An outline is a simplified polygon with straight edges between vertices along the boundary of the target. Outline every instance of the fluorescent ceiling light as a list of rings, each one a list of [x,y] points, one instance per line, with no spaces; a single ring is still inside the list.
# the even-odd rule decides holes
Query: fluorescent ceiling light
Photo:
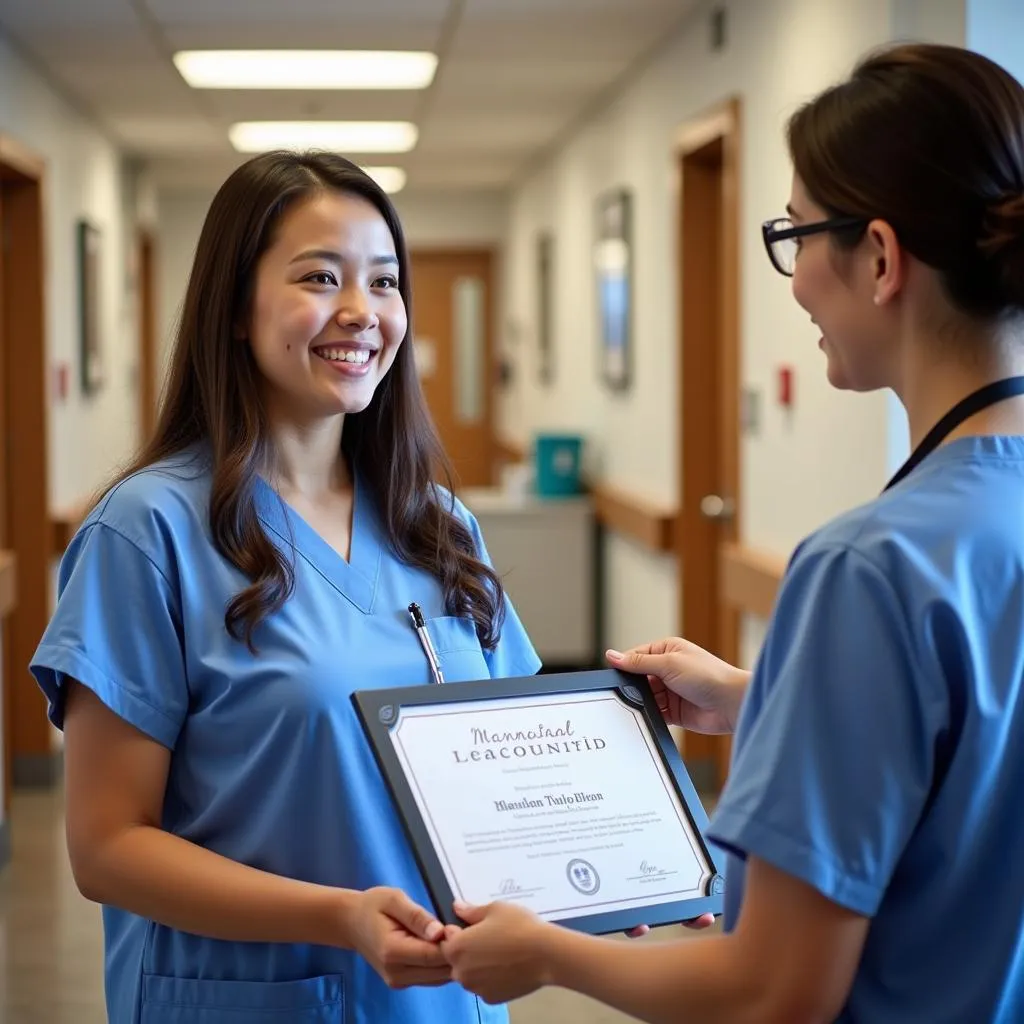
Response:
[[[438,58],[432,53],[385,51],[200,50],[177,52],[172,59],[187,84],[195,88],[226,89],[353,89],[372,90],[425,88],[433,80]]]
[[[346,153],[361,153],[407,152],[415,146],[418,136],[417,126],[407,122],[284,121],[280,122],[242,122],[232,125],[229,131],[229,138],[235,150],[245,153],[253,153],[276,149],[323,149]]]
[[[370,177],[387,193],[391,194],[399,192],[405,186],[407,177],[404,169],[393,166],[365,166],[361,169]]]

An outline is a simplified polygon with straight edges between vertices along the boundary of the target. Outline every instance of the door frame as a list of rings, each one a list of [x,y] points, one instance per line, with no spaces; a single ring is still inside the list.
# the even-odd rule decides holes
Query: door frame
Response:
[[[18,571],[18,601],[7,621],[3,654],[5,769],[5,806],[9,806],[11,784],[52,782],[56,767],[51,727],[27,666],[49,619],[51,562],[53,550],[49,505],[47,351],[45,308],[45,207],[46,161],[11,137],[0,134],[0,176],[4,190],[3,230],[9,233],[10,249],[17,249],[19,259],[5,261],[3,284],[19,297],[17,304],[5,302],[0,320],[0,358],[4,359],[5,397],[5,422],[0,425],[3,441],[8,444],[6,489],[6,536],[1,544],[15,552]]]
[[[499,449],[496,432],[496,413],[500,383],[497,371],[498,363],[496,314],[501,305],[497,294],[499,257],[494,246],[483,245],[416,245],[408,247],[410,267],[415,259],[437,259],[467,257],[485,259],[487,267],[486,273],[484,387],[485,410],[484,415],[487,442],[488,462],[491,468],[491,482],[494,482],[497,456]],[[414,341],[417,321],[416,312],[416,281],[414,276],[413,283],[413,310],[412,323],[413,331],[409,341]],[[457,490],[459,482],[457,478],[454,482]]]
[[[715,654],[734,665],[739,659],[740,613],[721,599],[721,548],[740,534],[740,410],[741,364],[739,259],[741,106],[738,98],[730,98],[683,125],[677,137],[679,281],[679,409],[677,430],[680,491],[679,511],[674,532],[682,612],[682,635],[712,646]],[[705,788],[718,791],[727,777],[731,748],[730,737],[709,737],[688,733],[681,741]],[[717,493],[733,501],[732,515],[717,522],[710,552],[706,550],[707,521],[700,508],[700,493]],[[713,259],[687,258],[701,243],[713,250]],[[702,604],[710,586],[717,598],[701,619]],[[710,427],[717,441],[712,458],[705,438]],[[707,359],[708,350],[718,352],[717,367]],[[721,235],[708,241],[708,234],[720,225]],[[712,304],[705,300],[709,293],[716,294]]]
[[[155,430],[159,390],[157,382],[158,366],[158,351],[156,321],[156,276],[157,242],[154,232],[149,227],[139,227],[136,233],[136,253],[138,309],[138,336],[139,342],[138,361],[139,436],[141,445],[147,444]]]

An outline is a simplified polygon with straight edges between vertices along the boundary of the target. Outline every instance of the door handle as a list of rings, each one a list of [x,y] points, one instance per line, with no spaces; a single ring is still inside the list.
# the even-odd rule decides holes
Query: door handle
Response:
[[[731,499],[715,494],[707,494],[700,500],[700,512],[704,518],[715,521],[731,521],[735,514],[735,502]]]

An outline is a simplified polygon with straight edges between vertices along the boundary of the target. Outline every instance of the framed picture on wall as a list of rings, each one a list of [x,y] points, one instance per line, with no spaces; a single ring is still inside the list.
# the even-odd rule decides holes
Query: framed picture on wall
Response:
[[[550,233],[544,232],[537,237],[536,265],[537,271],[537,309],[538,377],[541,384],[550,385],[554,378],[553,307],[554,241]]]
[[[631,383],[633,294],[632,269],[632,210],[631,195],[626,189],[615,189],[601,195],[597,202],[594,256],[602,376],[607,386],[615,390],[626,390]]]
[[[102,236],[98,227],[83,218],[77,225],[77,253],[79,288],[79,351],[81,391],[87,395],[94,393],[103,385],[103,360],[100,319],[100,276]]]

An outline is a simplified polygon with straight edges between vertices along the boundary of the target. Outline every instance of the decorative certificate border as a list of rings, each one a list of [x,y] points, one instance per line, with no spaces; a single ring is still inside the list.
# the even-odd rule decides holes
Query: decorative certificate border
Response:
[[[612,693],[625,704],[641,734],[678,818],[681,843],[687,843],[697,861],[705,868],[698,891],[692,889],[613,901],[610,906],[590,903],[556,908],[542,915],[562,925],[597,934],[628,930],[639,924],[658,925],[674,923],[708,913],[721,914],[724,887],[713,850],[704,838],[708,819],[672,738],[660,714],[646,679],[612,670],[603,670],[451,684],[365,691],[353,694],[353,701],[408,838],[440,919],[447,923],[459,923],[451,906],[460,886],[449,854],[400,739],[403,711],[414,711],[413,718],[467,713],[466,704],[477,704],[476,715],[492,704],[507,711],[511,702],[533,708],[561,704],[558,695],[571,697],[565,704],[590,703],[584,699],[589,693],[602,702]]]

